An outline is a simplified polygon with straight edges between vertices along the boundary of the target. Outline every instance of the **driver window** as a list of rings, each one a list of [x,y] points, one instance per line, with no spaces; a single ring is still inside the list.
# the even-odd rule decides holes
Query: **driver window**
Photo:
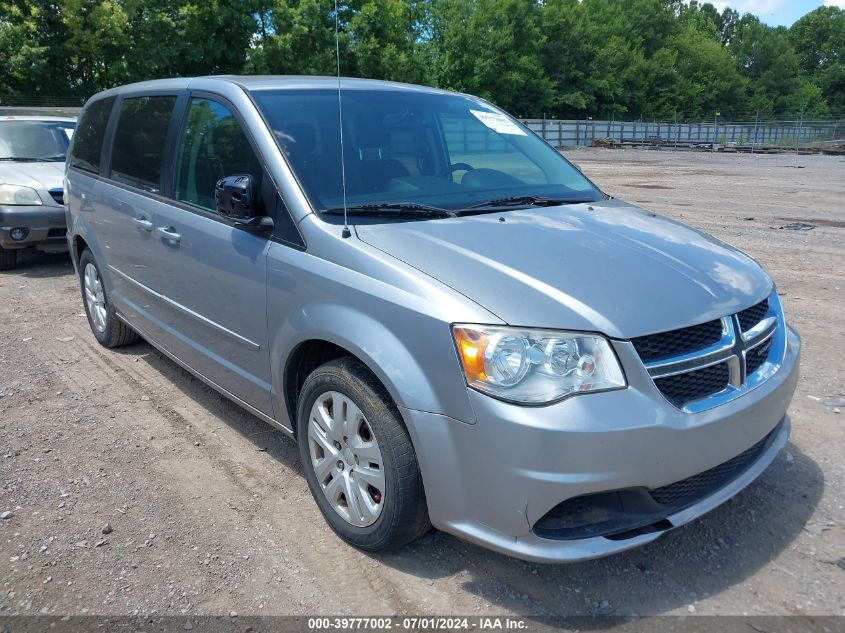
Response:
[[[177,159],[177,170],[174,197],[178,200],[212,211],[216,208],[214,192],[217,180],[227,176],[247,174],[260,179],[263,173],[260,161],[254,153],[246,135],[230,110],[218,102],[201,98],[191,98],[187,119],[179,144]]]
[[[532,161],[503,135],[496,132],[474,117],[448,113],[443,113],[440,117],[446,145],[452,166],[452,179],[457,183],[461,182],[468,169],[494,169],[498,171],[505,171],[527,184],[547,184],[548,180],[544,172]]]

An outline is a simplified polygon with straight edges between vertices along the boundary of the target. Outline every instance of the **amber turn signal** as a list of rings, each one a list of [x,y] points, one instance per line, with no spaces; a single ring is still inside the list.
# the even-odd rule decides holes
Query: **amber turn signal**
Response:
[[[487,336],[481,332],[467,328],[454,328],[454,335],[458,350],[467,379],[471,382],[478,380],[486,380],[484,356],[488,341]]]

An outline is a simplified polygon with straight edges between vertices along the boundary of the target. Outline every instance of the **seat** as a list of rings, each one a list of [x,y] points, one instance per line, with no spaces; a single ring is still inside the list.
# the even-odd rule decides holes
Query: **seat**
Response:
[[[353,139],[357,160],[353,169],[356,185],[362,189],[361,193],[383,192],[388,190],[390,181],[395,178],[405,177],[409,175],[408,169],[397,159],[385,157],[390,148],[390,134],[379,119],[363,115],[356,118],[353,130]]]

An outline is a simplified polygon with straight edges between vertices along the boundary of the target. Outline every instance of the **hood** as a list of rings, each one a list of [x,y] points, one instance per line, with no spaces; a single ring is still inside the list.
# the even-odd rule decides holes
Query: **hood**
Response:
[[[461,218],[356,226],[360,239],[439,280],[478,303],[510,325],[543,328],[597,331],[613,337],[627,338],[680,328],[737,312],[763,299],[772,291],[771,279],[753,259],[736,249],[681,224],[618,201],[605,201],[598,203],[511,211]]]
[[[62,188],[65,168],[65,162],[0,162],[0,184],[12,184],[30,187],[39,190],[47,190],[55,188]]]

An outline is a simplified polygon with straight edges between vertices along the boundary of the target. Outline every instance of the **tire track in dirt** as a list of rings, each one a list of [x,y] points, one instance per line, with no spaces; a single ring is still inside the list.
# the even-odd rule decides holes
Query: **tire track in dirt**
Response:
[[[440,577],[441,573],[428,568],[424,554],[410,565],[421,570],[421,580],[348,547],[327,528],[301,476],[295,442],[234,405],[143,342],[118,352],[101,348],[90,333],[85,319],[78,318],[81,304],[63,311],[65,319],[60,338],[74,337],[73,341],[65,342],[58,355],[49,349],[47,336],[33,350],[40,361],[50,368],[48,372],[79,400],[94,397],[105,415],[131,415],[134,437],[152,433],[156,447],[166,455],[155,461],[153,479],[178,481],[178,489],[190,495],[216,488],[226,492],[215,497],[228,510],[236,511],[244,523],[263,523],[295,552],[302,566],[323,581],[315,584],[330,587],[336,601],[327,612],[387,613],[419,613],[426,607],[434,613],[475,611],[476,601],[464,602],[452,587],[434,588],[425,577]],[[38,288],[42,298],[51,291],[47,288]],[[274,559],[273,552],[264,551],[261,556]],[[408,558],[407,552],[393,557]],[[76,283],[72,278],[62,282]]]

